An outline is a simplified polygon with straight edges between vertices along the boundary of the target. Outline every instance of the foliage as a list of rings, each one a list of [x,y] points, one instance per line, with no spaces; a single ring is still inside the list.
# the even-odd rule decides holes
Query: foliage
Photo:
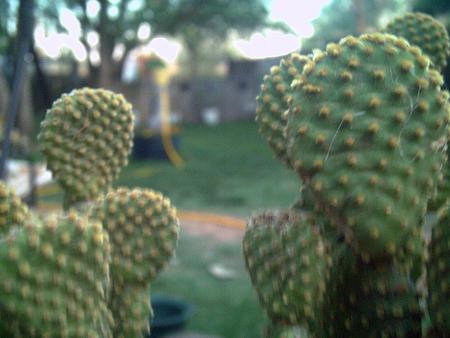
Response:
[[[400,10],[404,6],[404,2],[400,0],[333,0],[329,5],[324,8],[321,15],[313,22],[314,34],[311,38],[305,40],[301,47],[302,53],[307,53],[316,48],[322,49],[329,42],[338,40],[347,35],[357,35],[364,32],[376,30],[380,25],[380,20],[386,16],[391,17]]]
[[[267,25],[267,10],[260,0],[242,1],[235,0],[231,1],[215,0],[206,2],[198,0],[164,1],[158,0],[133,1],[125,0],[114,1],[108,0],[68,0],[64,2],[50,3],[45,7],[46,17],[50,18],[59,29],[64,29],[59,22],[59,15],[64,8],[70,9],[77,17],[81,25],[81,35],[80,39],[88,52],[96,48],[88,43],[87,35],[93,32],[97,33],[99,38],[99,50],[101,59],[100,68],[100,80],[108,81],[108,73],[115,69],[116,75],[120,74],[124,60],[132,48],[148,41],[150,36],[141,41],[137,33],[139,28],[145,24],[150,25],[152,36],[163,34],[181,37],[188,48],[205,38],[211,36],[223,38],[233,29],[240,32],[248,32]],[[120,46],[124,49],[121,56],[114,60],[113,51]],[[90,9],[95,4],[98,13],[92,13]],[[95,66],[90,64],[92,72]]]

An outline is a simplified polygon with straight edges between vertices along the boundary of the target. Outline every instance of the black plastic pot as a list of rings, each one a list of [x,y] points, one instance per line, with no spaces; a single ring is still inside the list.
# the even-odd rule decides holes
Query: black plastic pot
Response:
[[[192,315],[193,311],[193,306],[185,301],[164,296],[151,296],[151,302],[154,314],[151,324],[151,335],[146,338],[157,338],[169,333],[181,330]]]
[[[168,158],[163,145],[162,138],[160,134],[155,134],[148,136],[136,135],[134,139],[133,153],[133,157],[139,160],[150,159],[167,160]],[[171,137],[172,143],[175,149],[179,151],[181,141],[180,140],[180,134],[172,134]]]

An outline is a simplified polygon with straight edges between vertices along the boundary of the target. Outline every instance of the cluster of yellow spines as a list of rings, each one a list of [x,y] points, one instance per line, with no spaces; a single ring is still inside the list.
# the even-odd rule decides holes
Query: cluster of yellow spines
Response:
[[[12,226],[19,226],[23,224],[30,216],[28,208],[26,204],[22,202],[18,196],[9,188],[2,182],[0,182],[0,235],[4,235],[8,233]]]

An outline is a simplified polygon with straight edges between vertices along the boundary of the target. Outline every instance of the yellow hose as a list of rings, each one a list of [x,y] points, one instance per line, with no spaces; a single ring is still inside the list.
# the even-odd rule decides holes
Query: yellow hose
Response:
[[[178,168],[183,167],[185,163],[182,158],[176,150],[173,144],[172,139],[171,129],[170,122],[170,100],[168,86],[162,84],[160,92],[161,116],[162,137],[162,141],[164,149],[170,161]]]
[[[161,133],[163,146],[166,153],[170,161],[178,168],[183,167],[185,162],[176,150],[172,142],[172,130],[170,124],[170,100],[169,89],[170,69],[161,69],[155,72],[155,79],[160,88],[160,96],[161,118]]]

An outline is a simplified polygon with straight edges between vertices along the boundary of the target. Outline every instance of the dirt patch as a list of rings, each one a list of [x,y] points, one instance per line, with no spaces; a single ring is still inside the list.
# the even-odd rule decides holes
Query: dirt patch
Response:
[[[239,242],[243,240],[244,230],[239,228],[229,227],[225,225],[192,221],[188,221],[181,219],[181,229],[187,233],[191,235],[199,236],[203,236],[222,242]]]

